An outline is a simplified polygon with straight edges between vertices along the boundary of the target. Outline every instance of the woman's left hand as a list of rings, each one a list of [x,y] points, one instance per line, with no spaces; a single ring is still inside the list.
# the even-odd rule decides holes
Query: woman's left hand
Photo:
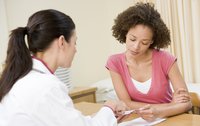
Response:
[[[183,103],[187,102],[191,100],[191,98],[187,90],[183,88],[180,88],[176,90],[173,95],[172,102],[177,103]]]

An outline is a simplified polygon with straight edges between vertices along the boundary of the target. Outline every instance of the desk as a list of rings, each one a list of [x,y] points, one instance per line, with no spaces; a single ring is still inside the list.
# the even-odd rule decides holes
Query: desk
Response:
[[[74,103],[83,102],[83,101],[87,102],[91,102],[96,103],[96,97],[95,93],[97,89],[96,87],[77,87],[73,88],[71,91],[70,89],[69,95],[72,99]]]
[[[179,115],[167,118],[165,121],[160,123],[154,126],[200,126],[200,115],[188,114],[181,114]],[[101,104],[93,103],[82,102],[75,104],[75,108],[79,110],[85,115],[90,115],[97,112],[102,106]],[[132,114],[130,118],[127,119],[131,119],[136,118],[136,114]]]
[[[91,115],[97,112],[102,106],[102,104],[93,103],[85,102],[78,102],[80,103],[76,103],[74,104],[75,108],[82,112],[82,114],[87,115]]]

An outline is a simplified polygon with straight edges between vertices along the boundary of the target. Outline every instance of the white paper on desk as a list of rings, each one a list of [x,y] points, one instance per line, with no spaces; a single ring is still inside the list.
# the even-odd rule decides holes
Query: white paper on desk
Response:
[[[120,126],[151,126],[159,123],[167,119],[163,118],[158,118],[154,121],[152,122],[148,122],[140,117],[141,118],[137,118],[130,121],[123,122],[117,125]]]

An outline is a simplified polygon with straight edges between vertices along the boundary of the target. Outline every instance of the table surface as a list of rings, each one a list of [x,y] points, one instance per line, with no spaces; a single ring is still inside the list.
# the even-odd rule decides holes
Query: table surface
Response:
[[[154,126],[200,126],[200,115],[188,114],[181,114],[179,115],[178,115],[171,117],[168,118],[164,121]],[[102,104],[92,103],[85,102],[75,103],[75,108],[79,110],[85,115],[91,115],[97,112],[102,106]],[[136,114],[132,114],[129,118],[124,121],[136,118],[137,116]]]

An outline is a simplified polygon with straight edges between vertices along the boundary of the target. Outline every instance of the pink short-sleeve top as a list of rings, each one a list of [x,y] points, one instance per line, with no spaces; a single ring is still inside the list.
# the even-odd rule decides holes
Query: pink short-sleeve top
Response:
[[[173,56],[169,53],[168,52],[154,49],[152,53],[152,77],[151,86],[147,94],[144,94],[136,89],[131,79],[131,75],[130,75],[126,61],[125,53],[116,54],[109,57],[110,58],[107,60],[106,69],[119,73],[123,81],[128,93],[133,101],[148,103],[154,104],[161,103],[169,103],[172,99],[172,92],[168,76],[168,73],[174,62],[176,62],[177,58]]]

